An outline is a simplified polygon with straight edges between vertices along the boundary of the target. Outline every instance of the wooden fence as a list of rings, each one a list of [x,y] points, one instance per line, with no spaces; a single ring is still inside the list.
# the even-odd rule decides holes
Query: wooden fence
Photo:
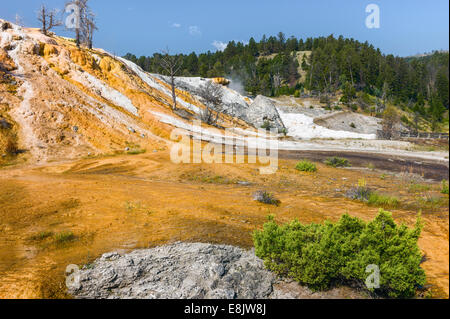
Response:
[[[400,137],[403,138],[409,138],[428,139],[449,139],[449,134],[447,133],[427,133],[407,132],[400,132]]]
[[[396,140],[404,138],[426,139],[440,139],[449,140],[449,134],[447,133],[428,133],[408,132],[404,132],[396,131],[391,134],[387,135],[384,131],[380,130],[377,133],[377,138],[382,139],[390,140],[391,139]]]

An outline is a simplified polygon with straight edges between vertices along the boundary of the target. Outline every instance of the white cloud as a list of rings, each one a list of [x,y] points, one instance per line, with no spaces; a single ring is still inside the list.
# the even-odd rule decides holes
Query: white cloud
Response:
[[[178,23],[174,23],[173,22],[172,27],[176,28],[180,28],[181,26],[182,25]]]
[[[215,40],[212,44],[218,51],[224,51],[226,49],[227,45],[227,43],[223,43],[225,42]]]
[[[200,36],[202,33],[199,27],[197,26],[189,26],[189,31],[190,35],[195,36]]]

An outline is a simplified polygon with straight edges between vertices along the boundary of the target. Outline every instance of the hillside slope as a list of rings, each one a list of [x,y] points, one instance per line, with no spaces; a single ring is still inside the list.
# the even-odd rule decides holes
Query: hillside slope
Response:
[[[14,143],[18,151],[27,152],[30,160],[45,161],[119,151],[136,148],[142,148],[168,141],[173,126],[187,127],[189,120],[198,118],[205,108],[199,97],[183,90],[177,90],[179,112],[173,113],[170,87],[163,77],[146,73],[133,63],[114,56],[100,49],[89,50],[84,48],[78,49],[70,39],[54,36],[45,36],[36,29],[22,28],[0,19],[2,33],[0,33],[1,99],[0,118],[4,124],[0,153],[6,153],[11,136],[15,137]],[[251,101],[230,89],[223,87],[225,105],[237,105],[240,110],[239,116],[244,121],[225,115],[220,116],[220,125],[224,127],[232,126],[248,129],[262,121],[263,114],[251,115]],[[198,91],[201,85],[212,80],[193,78],[195,87],[191,88],[193,92]],[[281,127],[282,122],[275,116]]]

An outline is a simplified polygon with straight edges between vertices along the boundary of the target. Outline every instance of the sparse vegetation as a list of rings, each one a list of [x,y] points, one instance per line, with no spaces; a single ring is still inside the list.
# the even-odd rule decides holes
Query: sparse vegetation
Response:
[[[393,219],[391,213],[381,210],[378,215],[373,221],[367,223],[357,218],[345,215],[336,223],[313,224],[305,225],[296,220],[288,224],[279,226],[274,220],[272,216],[262,229],[254,232],[253,238],[257,256],[263,259],[266,267],[277,274],[291,278],[315,290],[324,290],[338,284],[346,283],[363,287],[367,276],[366,269],[368,265],[377,264],[382,274],[379,289],[368,289],[374,293],[395,298],[414,297],[417,287],[421,287],[426,283],[425,271],[420,267],[423,257],[418,246],[418,241],[422,228],[421,218],[419,216],[415,228],[411,229],[404,225],[398,226]]]
[[[327,159],[325,162],[326,165],[337,168],[340,167],[349,167],[351,166],[349,161],[347,159],[338,157],[334,157]]]
[[[127,201],[123,204],[125,209],[128,214],[140,214],[150,216],[156,212],[153,211],[149,208],[145,204],[140,201]]]
[[[309,161],[305,160],[301,160],[297,165],[296,168],[298,171],[307,172],[316,172],[317,170],[317,166],[313,163]]]
[[[408,191],[411,193],[420,193],[431,190],[431,186],[430,185],[415,183],[411,183],[408,188]]]
[[[399,199],[397,197],[376,193],[378,192],[375,192],[371,193],[367,201],[368,205],[373,206],[387,208],[394,208],[394,209],[398,207],[400,203]]]
[[[216,175],[214,172],[199,170],[201,171],[197,171],[193,171],[184,173],[180,175],[180,179],[192,182],[198,182],[206,184],[210,184],[227,185],[236,184],[241,180],[234,177],[228,177],[220,175]]]
[[[73,232],[69,231],[64,231],[66,232],[61,232],[54,235],[54,240],[57,245],[63,245],[71,242],[75,240],[76,237]]]
[[[274,195],[265,191],[259,191],[254,194],[254,200],[265,204],[279,206],[281,203]]]
[[[422,209],[427,209],[433,211],[434,211],[441,208],[442,207],[448,206],[448,201],[445,201],[443,197],[441,196],[430,193],[427,193],[423,196],[421,196],[417,198],[417,202],[419,207]]]
[[[380,194],[376,192],[367,186],[367,183],[365,179],[358,180],[358,185],[347,192],[346,196],[354,200],[358,200],[366,203],[371,206],[374,206],[384,208],[396,208],[399,206],[400,202],[398,198],[393,196],[386,195]]]

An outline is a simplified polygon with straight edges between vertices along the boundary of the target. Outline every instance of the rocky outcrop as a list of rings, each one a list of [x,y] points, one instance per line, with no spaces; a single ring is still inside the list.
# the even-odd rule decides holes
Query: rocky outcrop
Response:
[[[78,298],[102,298],[189,299],[254,299],[269,298],[273,292],[273,285],[276,281],[275,275],[264,269],[262,261],[255,256],[253,252],[230,246],[199,244],[177,243],[173,245],[159,247],[152,249],[135,251],[126,255],[121,255],[114,253],[105,254],[90,267],[83,269],[80,274],[80,285],[77,289],[71,288],[69,292]]]

